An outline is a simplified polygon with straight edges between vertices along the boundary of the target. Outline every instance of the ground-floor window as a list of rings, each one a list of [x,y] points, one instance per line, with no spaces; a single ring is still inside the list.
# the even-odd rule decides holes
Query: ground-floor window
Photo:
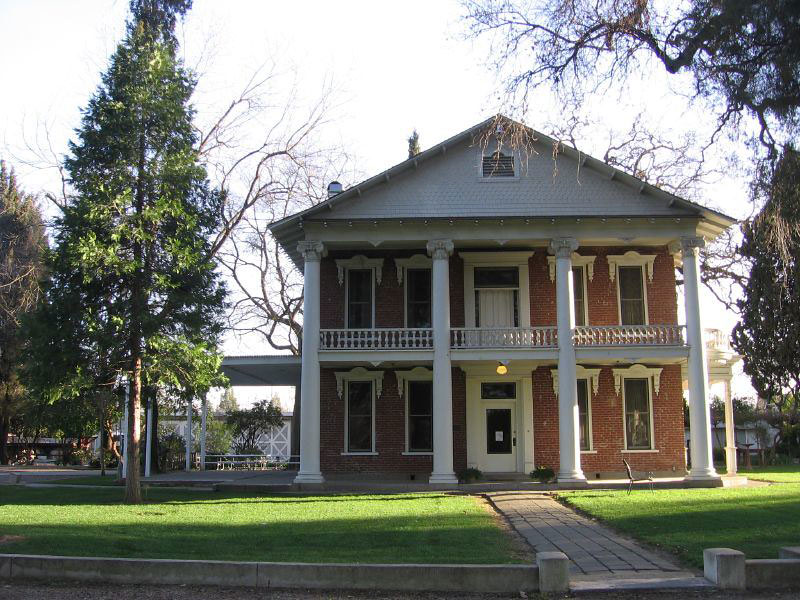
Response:
[[[624,381],[624,410],[626,445],[626,450],[647,450],[652,449],[652,415],[649,388],[649,379],[626,379]]]
[[[374,412],[373,381],[347,381],[346,423],[346,451],[353,453],[374,451],[373,418]]]
[[[577,379],[577,395],[579,414],[580,450],[585,451],[590,451],[592,446],[591,441],[591,415],[590,400],[588,390],[588,379]]]
[[[407,447],[409,452],[433,452],[432,407],[432,381],[408,381],[407,433],[408,437]]]

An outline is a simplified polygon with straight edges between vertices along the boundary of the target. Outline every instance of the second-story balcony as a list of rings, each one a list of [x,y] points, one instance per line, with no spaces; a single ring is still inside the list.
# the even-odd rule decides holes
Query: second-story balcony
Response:
[[[320,331],[320,351],[379,350],[433,350],[433,330],[429,328],[376,328],[372,329],[324,329]],[[612,326],[581,326],[575,328],[575,346],[582,348],[653,346],[661,347],[670,346],[675,347],[685,346],[684,326],[671,324],[660,325]],[[450,343],[452,349],[484,349],[509,348],[554,349],[558,347],[557,327],[552,326],[536,327],[490,328],[452,328]]]

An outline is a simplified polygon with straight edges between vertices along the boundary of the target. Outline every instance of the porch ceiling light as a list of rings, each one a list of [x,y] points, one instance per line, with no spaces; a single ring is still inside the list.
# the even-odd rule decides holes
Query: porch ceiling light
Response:
[[[500,375],[504,375],[507,374],[508,370],[507,365],[508,365],[508,361],[499,361],[497,366],[496,369],[496,373]]]

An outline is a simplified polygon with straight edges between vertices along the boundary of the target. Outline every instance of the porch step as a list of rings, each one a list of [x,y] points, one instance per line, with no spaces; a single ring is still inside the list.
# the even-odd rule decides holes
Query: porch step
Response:
[[[525,481],[530,480],[530,476],[528,474],[515,472],[488,472],[490,473],[483,472],[483,482],[502,481]]]

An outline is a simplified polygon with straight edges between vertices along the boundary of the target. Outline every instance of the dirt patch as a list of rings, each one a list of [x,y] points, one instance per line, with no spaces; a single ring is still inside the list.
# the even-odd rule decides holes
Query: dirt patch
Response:
[[[533,563],[535,560],[535,551],[527,541],[510,523],[489,498],[483,495],[473,496],[479,504],[492,516],[496,526],[506,533],[512,541],[512,556],[516,559],[520,560],[526,563]]]
[[[0,544],[6,544],[22,541],[26,538],[24,536],[16,535],[0,535]]]

